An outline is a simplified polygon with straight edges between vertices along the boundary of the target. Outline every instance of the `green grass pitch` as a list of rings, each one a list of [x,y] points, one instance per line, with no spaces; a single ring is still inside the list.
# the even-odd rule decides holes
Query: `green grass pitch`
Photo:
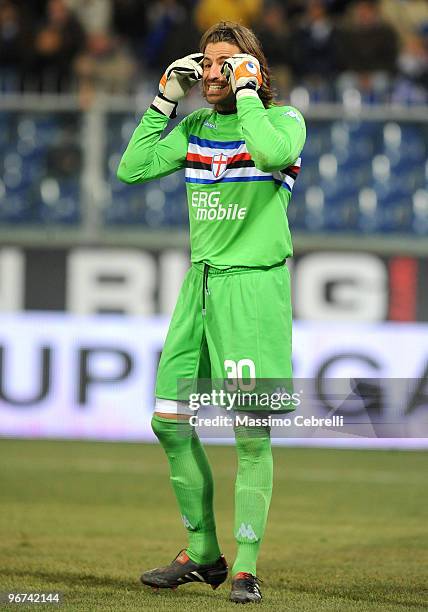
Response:
[[[167,461],[158,445],[52,441],[0,440],[0,591],[62,591],[64,603],[55,609],[75,611],[192,610],[236,610],[236,605],[228,601],[229,581],[215,591],[204,585],[185,585],[174,591],[153,592],[139,585],[140,570],[170,562],[186,540],[167,475]],[[275,483],[269,522],[258,565],[264,599],[259,609],[282,611],[415,611],[428,609],[427,587],[428,548],[427,493],[428,453],[416,452],[390,452],[302,449],[275,448]],[[208,447],[216,484],[215,505],[220,542],[231,565],[235,549],[232,531],[234,477],[236,466],[234,447]],[[3,609],[53,609],[53,605],[7,606]]]

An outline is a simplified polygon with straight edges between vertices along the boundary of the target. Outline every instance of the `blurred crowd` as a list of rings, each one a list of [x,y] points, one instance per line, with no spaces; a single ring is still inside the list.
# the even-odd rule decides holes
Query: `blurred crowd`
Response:
[[[125,94],[154,89],[162,71],[172,60],[198,49],[200,34],[213,23],[223,20],[238,21],[254,29],[262,42],[280,97],[288,97],[293,90],[300,89],[313,101],[342,101],[347,92],[358,92],[364,102],[423,104],[428,102],[428,0],[218,0],[0,0],[0,92],[78,92],[83,105],[90,105],[98,93]]]

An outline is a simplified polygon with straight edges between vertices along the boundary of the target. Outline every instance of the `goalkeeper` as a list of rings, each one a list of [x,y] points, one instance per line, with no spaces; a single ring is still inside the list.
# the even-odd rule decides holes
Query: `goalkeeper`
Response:
[[[171,481],[188,535],[188,544],[169,565],[144,572],[141,581],[151,586],[175,588],[186,582],[205,582],[215,588],[226,580],[228,567],[219,547],[213,510],[213,478],[206,454],[188,418],[193,413],[177,389],[179,379],[291,378],[291,309],[289,273],[284,261],[293,254],[286,213],[294,182],[300,170],[300,155],[305,139],[305,123],[299,110],[274,104],[267,64],[259,42],[251,30],[234,23],[222,22],[213,26],[202,36],[200,50],[172,63],[161,78],[159,92],[134,132],[118,168],[118,178],[127,183],[141,183],[164,176],[184,168],[188,199],[192,265],[185,278],[172,319],[159,365],[156,387],[156,405],[151,425],[169,460]],[[259,602],[261,598],[256,562],[265,529],[271,497],[273,468],[269,427],[259,427],[251,433],[243,425],[235,428],[238,469],[235,488],[235,509],[234,532],[237,544],[237,555],[233,564],[231,600],[237,602]],[[163,139],[161,134],[176,113],[178,102],[200,81],[205,99],[211,107],[198,110],[187,116]]]

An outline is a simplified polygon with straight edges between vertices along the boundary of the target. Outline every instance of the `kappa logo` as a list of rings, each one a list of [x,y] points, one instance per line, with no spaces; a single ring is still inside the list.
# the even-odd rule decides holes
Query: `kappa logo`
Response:
[[[182,515],[182,517],[183,523],[186,528],[194,529],[193,525],[190,522],[188,518],[184,515]]]
[[[227,167],[227,163],[228,159],[226,155],[222,153],[213,155],[212,160],[211,166],[213,174],[217,179],[226,171]]]
[[[289,116],[295,119],[300,122],[301,122],[301,118],[295,111],[291,110],[284,113],[285,116]]]
[[[249,524],[245,525],[245,523],[241,523],[241,525],[235,537],[239,537],[246,538],[249,540],[253,540],[257,541],[259,539],[258,538],[253,529],[253,527]]]

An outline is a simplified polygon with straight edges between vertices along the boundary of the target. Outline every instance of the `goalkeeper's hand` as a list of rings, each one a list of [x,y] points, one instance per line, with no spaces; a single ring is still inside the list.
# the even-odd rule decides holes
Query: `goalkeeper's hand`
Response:
[[[236,54],[225,60],[221,71],[224,74],[237,98],[248,95],[256,95],[262,84],[262,78],[259,61],[254,57],[248,54]]]
[[[177,60],[172,63],[168,66],[159,83],[159,93],[154,100],[151,107],[169,117],[175,117],[178,101],[186,95],[189,91],[202,77],[202,63],[204,55],[201,53],[194,53]]]

